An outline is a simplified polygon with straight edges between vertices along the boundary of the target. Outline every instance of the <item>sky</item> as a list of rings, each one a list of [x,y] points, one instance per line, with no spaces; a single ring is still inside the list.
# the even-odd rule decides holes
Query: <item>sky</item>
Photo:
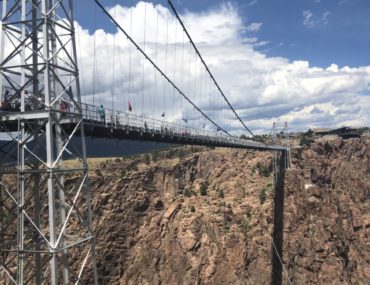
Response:
[[[293,131],[301,131],[317,127],[370,126],[370,0],[248,0],[231,1],[211,0],[173,0],[187,29],[225,94],[247,126],[255,133],[268,133],[274,122],[282,123],[287,122]],[[173,122],[198,126],[207,124],[206,129],[215,130],[182,97],[178,95],[136,50],[91,0],[75,0],[76,40],[82,90],[84,101],[126,111],[128,101],[132,104],[134,113],[162,119],[163,112],[166,119]],[[111,14],[168,76],[208,115],[213,118],[223,127],[239,135],[242,128],[230,112],[226,111],[224,102],[194,54],[166,1],[136,1],[100,0]]]
[[[196,1],[173,0],[187,28],[222,89],[247,125],[257,133],[267,132],[275,121],[281,123],[286,121],[293,130],[301,131],[317,127],[370,126],[370,16],[370,0],[258,0],[228,1],[208,0]],[[147,52],[153,54],[154,47],[150,47],[149,41],[157,41],[163,47],[158,49],[164,51],[166,17],[169,8],[166,1],[151,1],[144,5],[139,1],[119,1],[107,0],[104,4],[126,30],[130,31],[130,8],[133,12],[133,37],[142,44],[143,14],[147,13],[146,27]],[[114,27],[95,6],[82,5],[83,1],[79,1],[76,10],[76,19],[83,29],[91,35],[99,28],[100,37],[117,33]],[[159,22],[159,38],[153,39],[156,13],[159,8],[162,12]],[[189,118],[191,110],[172,115],[172,120],[179,121],[183,118],[198,120],[197,117]],[[210,100],[197,102],[205,109],[217,108],[220,102]],[[231,121],[230,115],[225,115],[222,124],[229,129],[241,128]],[[176,75],[177,63],[167,68],[168,72]],[[173,31],[176,21],[170,17],[170,27]],[[211,114],[223,118],[223,112]],[[137,107],[144,108],[139,102],[134,102]],[[90,15],[95,15],[96,20],[92,20]],[[117,11],[117,4],[123,9]],[[171,39],[181,45],[179,40]],[[136,74],[140,78],[140,69]],[[195,87],[189,93],[196,92]]]
[[[248,26],[252,23],[260,24],[256,35],[260,40],[269,43],[257,49],[269,56],[281,56],[293,60],[308,60],[312,66],[325,67],[333,63],[343,66],[359,66],[370,65],[370,1],[366,0],[243,0],[234,1],[208,0],[172,0],[174,4],[180,13],[192,12],[203,14],[219,7],[225,3],[230,3],[236,10],[244,26]],[[82,26],[90,29],[94,28],[90,16],[93,12],[94,5],[85,3],[94,1],[76,1],[76,16]],[[110,7],[116,4],[128,6],[136,5],[136,0],[121,1],[115,0],[103,0],[104,5]],[[153,3],[166,5],[166,1],[149,1]],[[105,27],[108,31],[112,26],[108,25]]]

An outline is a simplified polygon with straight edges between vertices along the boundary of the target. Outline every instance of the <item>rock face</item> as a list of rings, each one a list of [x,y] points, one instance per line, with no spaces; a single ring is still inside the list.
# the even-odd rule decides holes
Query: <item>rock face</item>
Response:
[[[292,281],[297,284],[307,283],[312,284],[370,284],[370,225],[368,219],[370,211],[370,142],[365,140],[357,139],[346,140],[338,139],[334,141],[318,141],[312,144],[310,148],[301,149],[293,154],[298,170],[294,170],[288,174],[286,191],[284,260]],[[305,183],[299,170],[306,167],[310,168],[312,184],[307,187],[296,187]]]
[[[271,228],[271,211],[272,177],[263,176],[256,165],[261,164],[271,166],[271,154],[242,151],[210,150],[188,155],[181,159],[168,159],[146,165],[138,159],[111,162],[102,164],[98,171],[91,170],[90,184],[94,194],[93,205],[95,217],[95,231],[97,239],[97,254],[99,275],[103,284],[252,284],[259,280],[267,284],[270,278],[270,240],[268,234]],[[262,206],[259,201],[259,194],[262,189],[266,189],[267,200]],[[206,195],[202,196],[200,188],[206,183]],[[261,268],[258,272],[254,268]]]
[[[99,165],[99,171],[91,169],[90,182],[93,192],[94,221],[98,269],[101,284],[271,284],[271,269],[273,214],[272,210],[273,182],[270,174],[272,154],[268,153],[220,149],[188,154],[184,157],[143,164],[139,158],[113,161]],[[311,147],[294,151],[292,155],[293,169],[287,172],[285,184],[284,234],[283,253],[284,273],[283,283],[287,283],[288,275],[292,284],[370,284],[370,220],[370,141],[353,139],[348,141],[315,142]],[[307,183],[307,168],[310,174],[311,183]]]

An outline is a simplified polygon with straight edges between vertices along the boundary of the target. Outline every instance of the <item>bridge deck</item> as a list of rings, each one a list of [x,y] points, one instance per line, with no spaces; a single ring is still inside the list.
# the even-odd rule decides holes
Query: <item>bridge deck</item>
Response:
[[[221,147],[238,148],[262,150],[273,150],[282,151],[286,148],[279,146],[266,144],[249,140],[240,139],[220,132],[212,132],[190,127],[185,124],[177,124],[124,112],[119,112],[110,110],[106,110],[106,117],[103,121],[99,116],[96,106],[83,104],[83,115],[84,131],[86,136],[117,139],[126,139],[157,142],[161,142],[190,145],[197,145]],[[0,132],[11,131],[18,131],[18,121],[23,119],[28,120],[45,119],[49,117],[49,112],[45,111],[32,111],[28,112],[0,112]],[[60,114],[63,128],[67,133],[71,132],[80,120],[80,116],[74,113],[69,113],[68,119],[63,119],[64,113],[57,111],[52,112],[56,114]]]

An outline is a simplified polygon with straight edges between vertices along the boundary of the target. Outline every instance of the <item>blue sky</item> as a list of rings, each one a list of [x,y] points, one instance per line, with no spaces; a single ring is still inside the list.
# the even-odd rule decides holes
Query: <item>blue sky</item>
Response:
[[[280,56],[292,60],[308,60],[312,66],[326,67],[335,62],[340,67],[347,66],[361,66],[370,65],[370,0],[247,0],[231,1],[209,0],[172,0],[181,14],[186,11],[201,13],[214,9],[227,2],[236,7],[241,18],[246,26],[252,23],[262,23],[261,27],[256,34],[260,41],[269,42],[258,49],[268,56]],[[95,7],[94,1],[76,1],[76,19],[83,27],[93,31],[95,24],[93,18]],[[133,0],[127,1],[105,0],[101,2],[108,7],[117,4],[128,6],[136,5],[137,1]],[[103,25],[107,31],[112,31],[112,26],[106,22],[98,11],[98,25]],[[167,1],[149,1],[167,6]]]

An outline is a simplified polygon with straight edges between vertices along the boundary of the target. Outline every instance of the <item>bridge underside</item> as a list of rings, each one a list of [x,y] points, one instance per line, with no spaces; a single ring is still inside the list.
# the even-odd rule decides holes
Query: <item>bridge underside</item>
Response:
[[[262,144],[251,141],[247,141],[243,142],[238,139],[230,138],[193,135],[189,134],[183,134],[169,131],[159,131],[154,129],[126,126],[121,127],[123,128],[116,128],[113,126],[105,126],[96,122],[84,122],[85,136],[118,139],[124,139],[144,141],[169,143],[187,145],[195,145],[215,147],[239,148],[261,150],[281,150],[280,146],[274,146]],[[75,125],[71,124],[68,128],[73,129]]]

